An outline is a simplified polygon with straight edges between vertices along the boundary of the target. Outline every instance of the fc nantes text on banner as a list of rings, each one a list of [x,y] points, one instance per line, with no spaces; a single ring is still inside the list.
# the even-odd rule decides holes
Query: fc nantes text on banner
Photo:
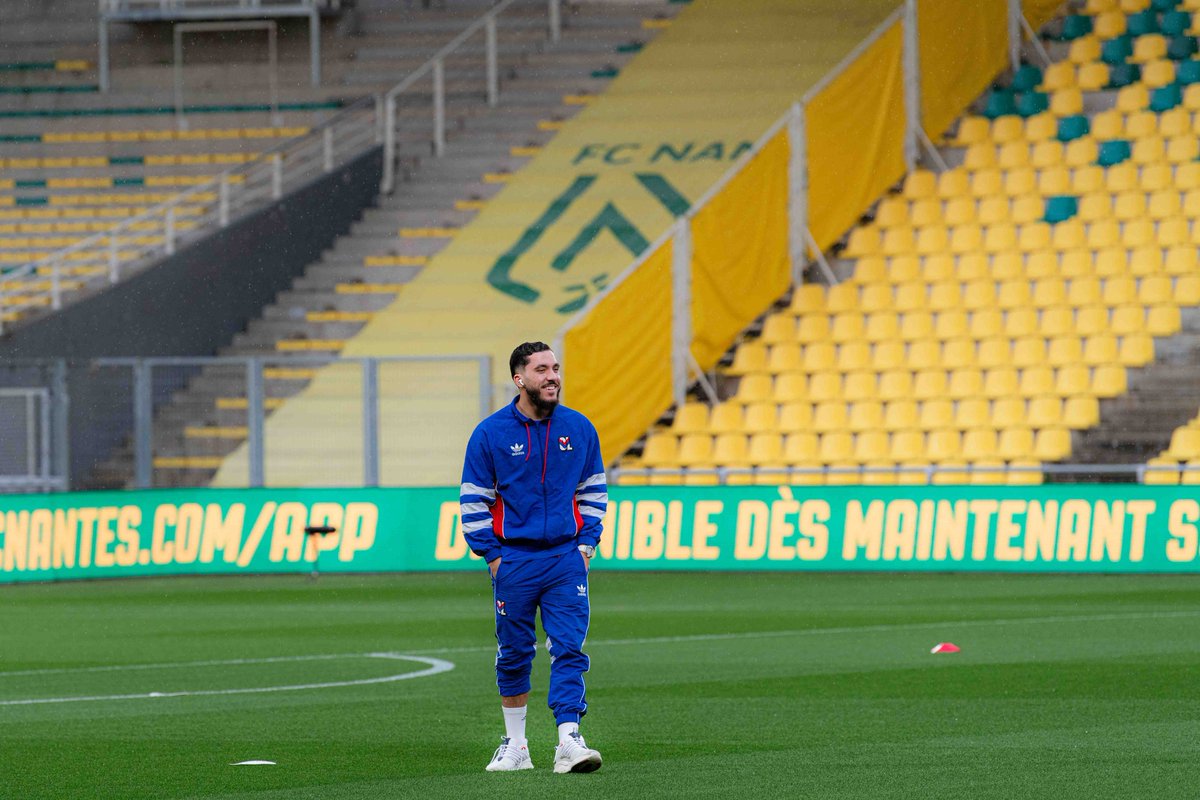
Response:
[[[648,570],[911,571],[1200,572],[1200,500],[1182,487],[1068,485],[1036,487],[633,487],[613,490],[596,563],[598,569]],[[40,495],[7,498],[0,507],[0,582],[185,574],[280,573],[405,571],[483,569],[462,536],[456,488],[377,490],[209,490]],[[305,526],[333,526],[332,535],[307,536]]]

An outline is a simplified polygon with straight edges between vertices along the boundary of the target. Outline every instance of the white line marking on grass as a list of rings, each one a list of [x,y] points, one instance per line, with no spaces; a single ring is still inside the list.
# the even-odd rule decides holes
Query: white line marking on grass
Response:
[[[1009,625],[1088,622],[1128,621],[1181,618],[1200,616],[1200,611],[1181,611],[1177,612],[1152,612],[1123,614],[1077,615],[969,620],[951,620],[922,623],[907,623],[747,632],[600,640],[587,642],[590,647],[682,643],[717,641],[890,632],[908,630],[935,630],[953,627],[979,627]],[[413,650],[420,653],[435,654],[494,652],[495,646],[459,647]]]
[[[276,657],[272,658],[217,660],[120,666],[116,665],[74,669],[70,668],[0,672],[0,679],[15,676],[178,668],[364,658],[413,661],[429,665],[425,670],[365,679],[263,687],[108,695],[18,699],[0,701],[0,706],[12,706],[112,700],[126,700],[266,693],[380,684],[430,676],[454,670],[454,662],[423,656],[381,652],[371,653]]]

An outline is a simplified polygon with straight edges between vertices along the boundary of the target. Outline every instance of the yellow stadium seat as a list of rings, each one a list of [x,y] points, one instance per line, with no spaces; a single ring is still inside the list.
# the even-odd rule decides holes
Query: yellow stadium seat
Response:
[[[1139,177],[1139,187],[1146,192],[1158,192],[1166,190],[1171,190],[1177,194],[1174,189],[1173,178],[1173,167],[1168,164],[1149,165],[1141,170]],[[1152,214],[1155,205],[1152,198],[1150,205]],[[1171,215],[1162,215],[1166,217]]]
[[[1003,175],[998,169],[984,169],[972,173],[970,180],[970,193],[977,198],[999,195],[1003,193]]]
[[[1055,336],[1050,340],[1046,353],[1046,364],[1055,367],[1062,367],[1080,363],[1082,359],[1082,344],[1079,338],[1073,335]]]
[[[983,395],[991,399],[998,399],[1016,395],[1019,391],[1019,372],[1015,367],[1005,366],[986,370],[984,374]]]
[[[1051,393],[1055,386],[1055,377],[1054,370],[1047,366],[1022,369],[1020,376],[1019,391],[1022,397],[1029,398]]]
[[[1065,305],[1067,301],[1067,290],[1065,281],[1059,278],[1044,278],[1037,280],[1034,284],[1030,299],[1031,304],[1039,308],[1047,308]]]
[[[870,363],[871,368],[882,374],[892,370],[902,368],[907,364],[906,357],[906,349],[904,343],[897,339],[893,338],[878,341],[873,344]]]
[[[1148,311],[1146,323],[1146,330],[1150,335],[1160,337],[1173,335],[1181,330],[1181,316],[1179,308],[1174,305],[1152,306]]]
[[[678,440],[676,436],[666,433],[653,433],[647,436],[643,452],[642,459],[649,467],[672,467],[680,465]]]
[[[1150,67],[1155,66],[1154,62],[1164,59],[1166,52],[1166,39],[1160,34],[1148,34],[1137,37],[1134,41],[1133,53],[1131,61],[1144,64],[1142,79],[1148,82]],[[1174,73],[1172,69],[1170,77],[1166,82],[1174,81]],[[1164,85],[1160,83],[1151,85]],[[1168,61],[1167,66],[1171,66]]]
[[[749,459],[748,442],[747,437],[741,434],[726,433],[716,436],[713,447],[712,458],[715,463],[722,466],[735,467],[743,467],[752,466]]]
[[[879,395],[882,400],[891,401],[904,399],[912,397],[913,385],[912,373],[905,369],[890,369],[881,373],[879,379]]]
[[[937,175],[932,171],[919,169],[911,171],[906,177],[903,189],[904,196],[910,200],[917,200],[932,197],[936,194],[937,182]]]
[[[1143,307],[1136,305],[1121,306],[1114,309],[1111,318],[1111,331],[1119,336],[1135,333],[1142,333],[1145,329],[1145,313]]]
[[[996,303],[1001,309],[1008,310],[1029,307],[1032,303],[1032,295],[1029,281],[1022,279],[1004,281],[996,294]]]
[[[1158,124],[1158,132],[1165,137],[1169,138],[1191,134],[1191,115],[1184,107],[1177,107],[1159,115]]]
[[[1064,278],[1073,278],[1092,274],[1093,268],[1093,260],[1091,251],[1087,249],[1079,249],[1063,252],[1059,267],[1059,275]]]
[[[1084,364],[1095,367],[1116,363],[1118,359],[1118,343],[1115,335],[1104,333],[1089,336],[1084,340],[1083,354]]]
[[[999,429],[1006,427],[1020,427],[1026,425],[1025,414],[1025,402],[1024,398],[1017,396],[993,398],[991,402],[990,425],[984,426]]]
[[[863,464],[888,464],[892,463],[889,458],[889,438],[887,433],[881,430],[865,430],[855,435],[853,457],[856,462]]]
[[[934,430],[955,427],[955,414],[953,402],[943,397],[935,397],[921,401],[918,421],[919,427],[924,430]]]
[[[1116,107],[1119,111],[1128,114],[1144,110],[1149,104],[1149,89],[1143,84],[1137,83],[1123,88],[1118,91]]]
[[[948,249],[951,254],[964,254],[978,251],[982,247],[983,239],[983,231],[979,225],[971,224],[965,224],[953,229],[947,248],[932,249],[925,253],[926,257],[937,256],[943,249]]]
[[[811,432],[795,432],[787,435],[784,441],[784,460],[791,464],[812,464],[817,462],[819,442],[818,436]]]
[[[1164,455],[1176,461],[1184,461],[1200,459],[1200,429],[1189,427],[1182,427],[1175,430],[1172,435],[1169,446]]]
[[[1187,468],[1181,470],[1180,483],[1186,485],[1195,485],[1200,484],[1200,460],[1190,460],[1183,466]]]
[[[858,300],[859,286],[855,283],[847,281],[830,287],[826,297],[826,307],[827,313],[834,314],[845,311],[856,310],[858,306]]]
[[[836,314],[833,318],[829,335],[834,342],[841,343],[865,339],[864,317],[861,313],[848,311]]]
[[[1165,159],[1165,142],[1161,137],[1155,136],[1134,139],[1131,159],[1134,164],[1141,166],[1159,163]]]
[[[964,168],[958,167],[943,172],[937,179],[937,196],[945,200],[949,200],[970,195],[970,175]]]
[[[891,258],[888,262],[888,283],[896,284],[919,279],[921,274],[921,258],[915,255],[904,255]],[[888,307],[892,307],[889,302]]]
[[[995,154],[995,165],[1004,170],[1016,169],[1026,167],[1030,162],[1030,152],[1028,142],[1023,139],[1016,141],[1012,141],[1002,145]],[[1000,120],[1007,119],[1019,120],[1019,118],[1011,117],[1002,117]],[[987,163],[980,163],[978,167],[991,166]],[[972,164],[967,162],[968,168],[973,168]]]
[[[1104,186],[1104,169],[1095,165],[1074,169],[1071,174],[1071,192],[1080,195],[1101,190]]]
[[[1161,59],[1155,60],[1147,59],[1147,63],[1142,67],[1142,81],[1151,88],[1159,88],[1175,82],[1175,66],[1173,62]],[[1142,45],[1142,39],[1138,39],[1138,45]]]
[[[789,341],[796,341],[806,345],[812,343],[825,341],[829,340],[831,327],[830,319],[827,315],[814,313],[800,317],[791,336],[784,336],[770,341],[774,343]],[[764,326],[763,337],[767,341],[767,330]]]
[[[1115,108],[1097,113],[1091,120],[1091,135],[1098,140],[1120,139],[1124,134],[1124,114]],[[1107,83],[1108,76],[1107,66],[1097,65],[1105,72],[1104,79]]]
[[[1188,110],[1193,112],[1200,109],[1200,84],[1195,85],[1190,85],[1185,88],[1183,95],[1183,106]]]
[[[930,312],[922,310],[911,310],[904,313],[901,319],[901,337],[907,341],[912,341],[929,338],[934,334],[933,318]],[[921,284],[922,293],[925,285]]]
[[[1014,198],[1037,193],[1038,171],[1031,167],[1009,170],[1004,177],[1004,188],[1007,195]]]
[[[1114,194],[1131,191],[1139,187],[1139,168],[1133,163],[1126,161],[1108,168],[1105,175],[1105,191],[1110,194]]]
[[[812,406],[806,402],[789,402],[781,406],[779,416],[779,428],[782,433],[789,434],[807,432],[811,430],[813,418]]]
[[[1052,237],[1052,248],[1057,251],[1070,250],[1084,247],[1086,243],[1086,229],[1082,221],[1073,219],[1055,225]]]
[[[1068,288],[1067,303],[1079,307],[1096,304],[1101,301],[1101,285],[1099,279],[1084,277],[1082,278],[1073,278],[1070,282]]]
[[[1200,189],[1193,189],[1185,192],[1183,199],[1183,215],[1194,219],[1200,215]]]
[[[924,457],[924,434],[918,430],[898,430],[891,435],[887,457],[894,462],[901,463],[915,461]]]
[[[1044,195],[1061,195],[1071,193],[1071,171],[1063,165],[1057,167],[1050,167],[1039,171],[1037,190]]]
[[[1011,309],[1005,313],[1002,330],[1003,334],[1014,341],[1023,337],[1030,336],[1039,331],[1039,319],[1037,309],[1031,305],[1023,308]],[[1014,360],[1018,357],[1014,351]],[[1014,361],[1018,367],[1022,365]]]
[[[878,205],[875,216],[875,224],[881,228],[888,228],[909,224],[909,207],[907,201],[900,197],[885,197]]]
[[[858,433],[870,430],[882,429],[884,422],[884,413],[883,404],[874,400],[862,400],[851,403],[848,416],[848,426],[851,431]]]
[[[1183,259],[1182,255],[1174,254],[1190,251],[1194,254],[1196,249],[1184,247],[1190,240],[1190,227],[1187,219],[1183,217],[1176,217],[1160,220],[1157,227],[1158,240],[1160,245],[1168,249],[1164,265],[1168,272],[1172,271],[1171,262],[1173,257]],[[1174,271],[1174,274],[1181,274],[1190,271],[1193,267],[1182,267]],[[1177,263],[1181,265],[1188,263],[1186,259]]]
[[[953,270],[951,274],[943,276],[940,280],[953,280],[964,281],[980,279],[988,277],[990,273],[989,261],[991,257],[987,254],[982,252],[962,255],[958,257]]]
[[[926,256],[944,252],[949,249],[949,231],[942,225],[930,225],[917,231],[915,246],[915,253],[920,256]]]
[[[997,148],[994,142],[986,141],[969,146],[964,153],[963,166],[970,171],[979,171],[998,166]]]
[[[926,437],[926,457],[935,462],[945,462],[962,457],[962,444],[961,435],[958,430],[942,428],[929,431]]]
[[[1127,277],[1129,272],[1129,258],[1126,251],[1123,247],[1106,247],[1096,252],[1094,274],[1098,277]]]
[[[1156,237],[1156,226],[1153,219],[1144,217],[1131,219],[1123,225],[1123,237],[1126,248],[1148,248],[1152,246],[1156,250],[1161,247]]]
[[[977,356],[977,364],[984,369],[991,369],[997,367],[1008,366],[1013,363],[1012,358],[1011,345],[1009,339],[1005,337],[991,337],[979,341]]]
[[[809,376],[809,397],[816,402],[840,400],[842,393],[842,375],[838,372],[818,372]]]
[[[761,342],[763,346],[795,341],[797,333],[797,320],[788,314],[778,313],[772,313],[765,318],[761,335]],[[807,323],[811,326],[817,319],[824,319],[823,315],[814,315],[801,317],[801,324]]]
[[[1041,396],[1032,398],[1029,401],[1026,423],[1031,427],[1036,428],[1055,427],[1063,423],[1063,402],[1056,396]]]
[[[1174,182],[1177,189],[1186,192],[1200,188],[1200,163],[1183,164],[1175,165],[1174,170]]]
[[[715,434],[741,431],[744,427],[744,411],[741,405],[730,401],[726,401],[713,406],[710,413],[710,431]]]
[[[880,247],[880,253],[888,257],[892,257],[914,253],[916,246],[916,239],[914,231],[908,228],[895,228],[884,231]]]
[[[1199,152],[1196,138],[1191,135],[1173,136],[1167,140],[1166,159],[1170,164],[1183,164],[1195,161]]]
[[[1098,303],[1078,308],[1075,317],[1075,328],[1080,337],[1085,337],[1109,332],[1109,309],[1103,305]]]
[[[1145,216],[1147,212],[1146,195],[1140,190],[1124,192],[1116,196],[1114,204],[1114,213],[1118,220],[1125,222],[1139,219]]]
[[[1072,429],[1086,429],[1098,424],[1100,419],[1099,404],[1095,397],[1081,396],[1068,397],[1064,402],[1061,424]]]
[[[1111,307],[1133,303],[1137,298],[1137,286],[1134,278],[1127,276],[1113,276],[1105,279],[1103,290],[1101,298],[1103,303]]]
[[[826,290],[824,286],[817,284],[810,283],[801,285],[795,289],[789,307],[792,314],[801,315],[812,312],[824,312]],[[864,261],[859,261],[859,269],[863,269]],[[881,258],[877,263],[884,264]]]
[[[779,418],[777,408],[774,402],[757,402],[747,406],[745,410],[744,425],[744,430],[749,433],[775,432],[779,430]]]
[[[989,279],[970,281],[965,284],[961,294],[963,306],[970,310],[989,308],[995,306],[998,301],[995,280]]]
[[[1053,139],[1057,135],[1058,121],[1054,114],[1047,112],[1043,112],[1027,119],[1025,123],[1025,138],[1032,143],[1037,143]],[[1055,91],[1047,89],[1046,91]]]
[[[1150,363],[1154,360],[1154,340],[1148,333],[1139,333],[1126,335],[1121,337],[1118,353],[1118,360],[1124,367],[1140,367]]]
[[[1092,192],[1081,197],[1079,203],[1079,219],[1084,222],[1090,222],[1107,218],[1112,214],[1112,197],[1106,192]]]
[[[733,363],[727,369],[728,373],[734,375],[744,375],[749,373],[766,371],[767,365],[767,346],[760,340],[740,343],[734,353]]]
[[[996,456],[1007,461],[1024,460],[1032,457],[1034,450],[1034,436],[1032,430],[1025,428],[1006,428],[1000,432],[997,444]]]
[[[850,233],[844,253],[847,257],[856,258],[874,255],[881,252],[881,232],[879,228],[872,226],[860,226],[853,229]]]
[[[1023,194],[1014,198],[1011,214],[1012,221],[1020,225],[1027,225],[1041,220],[1045,211],[1045,200],[1040,196],[1029,194]]]
[[[677,411],[671,427],[672,432],[678,435],[701,432],[707,430],[709,423],[709,407],[703,403],[687,402]]]
[[[969,318],[966,312],[960,308],[952,307],[938,313],[935,328],[936,337],[946,341],[943,350],[942,362],[946,366],[953,366],[959,363],[956,353],[963,352],[968,360],[962,363],[974,363],[974,349],[973,342],[967,338],[969,331]],[[963,350],[954,350],[955,346],[962,346]]]
[[[1038,431],[1035,436],[1034,451],[1034,457],[1043,462],[1051,462],[1058,461],[1070,455],[1071,449],[1070,431],[1064,428],[1046,428]]]
[[[901,398],[897,398],[886,403],[884,411],[884,420],[883,427],[890,431],[912,430],[917,428],[919,423],[918,407],[915,401]]]
[[[849,432],[841,431],[832,431],[821,434],[818,453],[818,460],[827,465],[845,465],[853,462],[853,436]]]
[[[753,434],[749,439],[748,457],[751,463],[761,467],[766,466],[778,467],[784,463],[783,456],[783,437],[776,433],[764,433]]]
[[[1092,378],[1088,368],[1078,364],[1060,367],[1052,382],[1052,391],[1063,397],[1080,396],[1095,394]]]
[[[867,315],[865,324],[864,335],[867,340],[873,342],[881,342],[898,339],[900,331],[899,317],[895,312],[887,311],[880,311]]]
[[[885,282],[887,278],[887,260],[881,256],[872,256],[858,259],[855,265],[853,274],[851,279],[863,285],[871,284],[877,282]],[[802,313],[795,307],[809,300],[798,300],[794,292],[790,308],[795,313]],[[824,294],[822,288],[821,301],[822,305],[814,307],[810,310],[823,310]]]
[[[1144,473],[1143,482],[1147,484],[1164,485],[1174,485],[1180,483],[1180,474],[1177,460],[1164,457],[1150,459],[1147,463],[1147,468]]]
[[[1050,92],[1076,85],[1077,78],[1075,65],[1069,62],[1057,62],[1048,66],[1044,72],[1042,85],[1044,90]],[[1102,80],[1107,83],[1108,75],[1106,70]],[[1093,90],[1099,87],[1092,87],[1088,90]],[[964,121],[972,117],[966,117]]]
[[[982,396],[983,392],[983,373],[977,368],[968,368],[953,369],[950,375],[947,392],[947,396],[956,400]]]
[[[976,203],[973,198],[965,197],[955,197],[945,202],[943,217],[945,224],[957,227],[971,224],[977,222]]]
[[[982,225],[990,225],[1010,221],[1010,202],[1008,196],[992,196],[981,199],[978,204],[977,220]]]
[[[738,381],[738,389],[733,398],[738,404],[747,405],[754,403],[762,403],[772,396],[773,384],[772,377],[767,374],[746,375]]]
[[[935,369],[942,366],[941,355],[941,339],[929,338],[923,338],[910,341],[908,351],[908,363],[914,370]]]
[[[1146,306],[1166,304],[1174,300],[1172,279],[1166,275],[1150,275],[1140,278],[1137,289],[1137,301]]]
[[[940,369],[922,369],[915,373],[913,392],[914,399],[922,401],[947,397],[948,382],[946,372]]]
[[[1126,32],[1127,19],[1126,15],[1118,10],[1106,10],[1093,17],[1093,33],[1102,40],[1114,38]]]
[[[836,347],[824,337],[820,340],[807,344],[804,349],[804,368],[811,373],[834,370],[836,363]]]
[[[1174,281],[1174,300],[1181,305],[1187,306],[1200,304],[1200,275],[1192,274],[1177,277]]]
[[[955,427],[964,430],[991,427],[990,416],[990,406],[988,400],[981,398],[970,398],[959,401],[956,405],[954,420]]]
[[[1040,332],[1045,336],[1052,338],[1058,336],[1074,334],[1074,315],[1072,309],[1063,305],[1041,308],[1039,327]]]
[[[845,378],[843,390],[843,397],[850,401],[857,401],[878,398],[877,383],[877,377],[875,371],[865,370],[857,372],[848,373]]]
[[[982,340],[999,336],[1003,333],[1004,321],[1004,315],[997,309],[991,308],[977,309],[971,313],[967,333],[971,337],[978,340]]]
[[[774,345],[770,349],[766,364],[766,371],[775,374],[791,372],[800,372],[803,368],[803,352],[801,346],[795,342],[785,342]]]
[[[1017,247],[1023,254],[1042,250],[1051,246],[1053,233],[1052,228],[1048,223],[1041,221],[1034,221],[1020,226]]]
[[[801,372],[788,372],[777,376],[774,383],[773,399],[780,404],[786,404],[808,400],[808,376]]]
[[[877,283],[867,283],[862,285],[862,290],[859,297],[859,308],[868,314],[881,312],[892,313],[888,310],[892,307],[892,290],[890,284],[883,282]]]
[[[1037,334],[1024,336],[1014,341],[1013,345],[1012,362],[1014,366],[1022,369],[1036,366],[1050,361],[1046,341],[1042,336]]]
[[[1114,5],[1126,14],[1132,14],[1146,10],[1151,4],[1151,0],[1118,0]]]
[[[1082,91],[1075,87],[1059,89],[1051,94],[1049,104],[1049,110],[1053,115],[1061,117],[1081,114],[1084,108]]]
[[[1010,468],[1006,475],[1006,482],[1010,485],[1037,485],[1043,483],[1043,475],[1040,462],[1026,460],[1009,462]]]
[[[991,140],[998,144],[1004,144],[1024,140],[1024,121],[1021,117],[1012,115],[1000,116],[991,122]]]
[[[984,249],[989,255],[1017,249],[1018,245],[1018,236],[1016,226],[1009,223],[1002,223],[988,227],[985,234]]]
[[[1072,41],[1069,47],[1068,58],[1071,63],[1078,65],[1099,61],[1101,53],[1101,47],[1099,39],[1092,34]]]
[[[819,433],[829,431],[844,430],[848,429],[848,410],[846,404],[839,400],[829,400],[816,403],[813,409],[812,429]]]
[[[959,123],[956,136],[952,140],[956,146],[965,147],[986,140],[990,136],[991,128],[989,120],[985,117],[967,115]]]

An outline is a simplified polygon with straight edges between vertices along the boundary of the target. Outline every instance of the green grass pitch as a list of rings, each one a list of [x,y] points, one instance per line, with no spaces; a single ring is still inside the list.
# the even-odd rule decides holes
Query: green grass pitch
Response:
[[[252,798],[262,800],[353,798],[830,797],[895,798],[1196,798],[1200,786],[1200,578],[1158,577],[939,575],[628,574],[596,571],[592,583],[590,712],[582,731],[605,758],[603,770],[587,776],[552,774],[553,722],[544,704],[548,659],[539,651],[528,722],[535,771],[494,775],[483,771],[503,729],[493,679],[490,587],[484,573],[305,578],[301,576],[163,579],[0,587],[0,798]],[[383,651],[453,661],[452,671],[374,684],[360,681],[429,669],[426,664],[363,656]],[[271,692],[214,693],[237,689],[348,682],[354,685]],[[929,654],[940,640],[957,643],[961,654]],[[277,761],[277,766],[233,767],[245,758]],[[193,694],[146,698],[148,692]]]

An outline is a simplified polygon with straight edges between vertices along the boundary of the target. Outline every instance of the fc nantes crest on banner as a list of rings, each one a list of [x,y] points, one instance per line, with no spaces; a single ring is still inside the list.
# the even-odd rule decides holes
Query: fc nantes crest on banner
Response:
[[[507,357],[514,345],[526,339],[551,340],[566,320],[619,274],[717,181],[768,127],[897,7],[897,0],[870,0],[849,4],[833,0],[797,4],[788,0],[696,0],[578,115],[461,230],[385,312],[380,313],[344,350],[346,356],[466,354],[491,354],[496,385],[508,384]],[[381,479],[385,484],[418,485],[456,481],[463,447],[478,415],[476,371],[468,363],[384,368],[381,372]],[[356,371],[323,370],[306,391],[273,413],[266,426],[267,482],[278,485],[345,485],[361,481],[361,415]],[[245,448],[231,456],[218,475],[216,485],[245,485]],[[564,384],[564,402],[572,403],[569,369]],[[644,313],[668,314],[667,308],[645,308]]]

